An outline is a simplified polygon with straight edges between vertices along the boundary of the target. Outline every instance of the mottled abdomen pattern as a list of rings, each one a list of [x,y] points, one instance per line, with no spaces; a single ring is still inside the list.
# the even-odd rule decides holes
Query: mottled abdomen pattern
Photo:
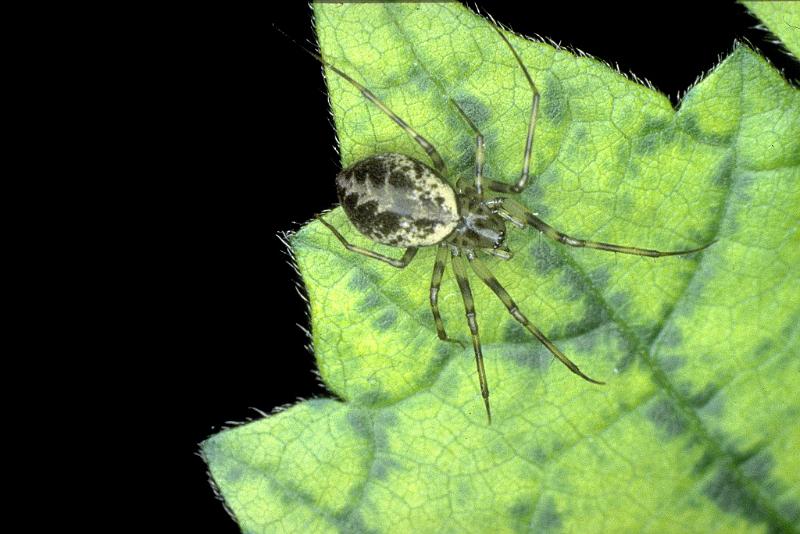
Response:
[[[337,190],[340,202],[350,220],[361,233],[373,240],[384,244],[401,247],[434,245],[445,239],[456,227],[459,221],[458,206],[454,190],[433,169],[410,157],[399,154],[387,153],[368,157],[341,171],[336,178]]]

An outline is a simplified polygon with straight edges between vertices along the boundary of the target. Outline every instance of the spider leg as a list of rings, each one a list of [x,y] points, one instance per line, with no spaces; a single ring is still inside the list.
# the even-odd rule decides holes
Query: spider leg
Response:
[[[525,207],[513,200],[507,198],[503,200],[503,209],[511,216],[525,221],[529,225],[535,228],[550,238],[560,243],[575,247],[591,248],[595,249],[654,258],[668,256],[682,255],[700,251],[712,245],[715,241],[710,242],[702,246],[690,249],[674,251],[663,251],[591,241],[572,237],[555,229],[528,211]]]
[[[524,229],[526,225],[524,221],[516,218],[506,211],[501,209],[505,198],[503,197],[498,197],[484,201],[484,205],[493,209],[494,214],[495,213],[508,222],[520,229]]]
[[[438,337],[442,340],[459,344],[464,349],[464,345],[458,340],[452,339],[447,336],[438,306],[438,295],[445,268],[445,264],[447,256],[447,245],[441,244],[438,248],[430,288],[430,302]]]
[[[414,247],[407,248],[402,258],[398,260],[352,244],[347,241],[341,233],[321,216],[317,216],[318,220],[328,228],[348,251],[355,252],[374,259],[382,261],[394,267],[402,269],[408,265],[417,253],[418,249]]]
[[[507,308],[510,314],[530,332],[560,361],[575,374],[588,381],[597,384],[604,384],[604,383],[591,378],[584,373],[534,325],[533,326],[520,310],[514,301],[485,265],[473,254],[467,256],[473,270],[480,279],[494,292]]]
[[[491,425],[491,414],[489,400],[489,391],[484,366],[483,358],[473,297],[467,276],[467,272],[463,257],[459,249],[453,247],[452,252],[452,262],[453,268],[462,296],[466,313],[467,320],[471,333],[482,397],[483,397],[488,421]]]
[[[494,249],[485,249],[484,251],[489,254],[498,258],[504,261],[510,260],[513,256],[513,252],[506,246],[505,246]]]
[[[488,187],[494,191],[505,193],[520,193],[525,187],[528,181],[530,172],[530,166],[536,121],[538,113],[540,95],[536,86],[521,58],[518,53],[499,28],[495,26],[497,32],[511,51],[523,72],[532,92],[532,100],[527,133],[523,162],[523,166],[520,177],[515,184],[511,185],[493,180],[488,181]]]
[[[319,54],[301,45],[289,37],[282,31],[278,30],[300,47],[300,48],[340,76],[359,90],[362,95],[373,103],[385,114],[390,118],[423,148],[431,159],[437,171],[441,174],[446,174],[446,165],[438,152],[434,146],[383,103],[380,99],[369,90],[350,76],[326,60]]]
[[[482,183],[485,158],[485,141],[482,133],[453,98],[450,98],[450,101],[458,111],[461,116],[476,135],[475,173],[474,184],[479,199],[483,199],[483,188]]]

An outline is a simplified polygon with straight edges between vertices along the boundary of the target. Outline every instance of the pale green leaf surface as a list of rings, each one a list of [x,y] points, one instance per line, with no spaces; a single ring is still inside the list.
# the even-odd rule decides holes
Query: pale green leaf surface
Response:
[[[794,1],[743,1],[742,3],[755,15],[759,18],[770,31],[781,40],[786,48],[800,61],[800,2]]]
[[[663,249],[688,247],[719,240],[703,254],[657,260],[563,247],[529,230],[511,232],[512,261],[485,260],[529,317],[590,375],[608,383],[595,387],[570,373],[516,323],[489,290],[472,277],[495,421],[487,426],[471,350],[438,341],[427,301],[434,251],[427,248],[403,271],[346,251],[320,223],[309,223],[291,241],[309,295],[315,351],[322,379],[341,400],[316,399],[212,437],[202,445],[215,482],[245,532],[741,532],[796,531],[800,513],[800,294],[800,94],[752,50],[740,46],[687,95],[676,113],[665,96],[629,80],[598,61],[512,37],[542,94],[533,159],[534,184],[519,199],[551,224],[578,237]],[[370,88],[439,148],[454,177],[471,176],[474,140],[446,98],[456,98],[487,137],[487,174],[499,180],[515,180],[521,167],[530,94],[514,59],[485,20],[456,4],[325,4],[314,6],[324,56]],[[405,153],[425,161],[425,153],[351,87],[328,72],[332,106],[344,165],[383,150]],[[448,267],[440,299],[449,334],[464,341],[469,338],[460,296]],[[357,235],[339,208],[327,216],[353,242],[399,257],[400,250],[378,246]]]

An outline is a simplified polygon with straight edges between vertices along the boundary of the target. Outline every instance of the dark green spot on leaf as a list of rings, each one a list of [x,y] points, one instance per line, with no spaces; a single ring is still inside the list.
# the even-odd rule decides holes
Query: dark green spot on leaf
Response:
[[[763,521],[764,517],[760,506],[744,488],[742,482],[737,479],[733,472],[727,466],[720,466],[712,480],[706,485],[704,492],[719,508],[726,512],[737,514],[754,523]]]
[[[698,120],[694,115],[687,113],[680,113],[678,116],[678,126],[682,129],[698,142],[709,145],[718,146],[725,146],[730,144],[731,140],[731,135],[723,135],[702,131],[698,124]]]
[[[646,411],[647,417],[657,426],[663,430],[668,438],[672,438],[682,433],[686,430],[687,424],[686,418],[679,410],[671,399],[662,398],[656,400]]]
[[[560,80],[552,76],[547,78],[547,82],[545,86],[542,90],[542,94],[540,98],[540,108],[542,113],[546,118],[557,126],[561,125],[567,117],[568,111],[567,104],[561,84]]]
[[[562,526],[562,522],[554,501],[552,497],[546,496],[541,498],[534,513],[530,531],[533,532],[542,532],[549,533],[560,532]]]
[[[373,322],[373,326],[379,331],[385,331],[390,329],[395,323],[397,319],[397,311],[393,309],[389,309],[384,312]]]

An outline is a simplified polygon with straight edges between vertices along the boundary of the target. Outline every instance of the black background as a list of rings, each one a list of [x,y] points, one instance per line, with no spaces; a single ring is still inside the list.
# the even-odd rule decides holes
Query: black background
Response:
[[[165,120],[153,135],[168,164],[163,170],[165,195],[153,201],[170,214],[160,234],[160,255],[151,266],[165,297],[153,306],[164,341],[148,361],[167,393],[165,401],[159,400],[158,415],[181,432],[176,443],[179,456],[172,465],[185,488],[174,492],[187,502],[186,516],[179,518],[183,531],[234,533],[240,531],[211,492],[203,462],[196,454],[198,443],[229,421],[239,421],[258,416],[251,406],[266,412],[300,398],[327,394],[313,374],[314,363],[299,325],[307,326],[306,309],[294,286],[298,281],[277,234],[293,229],[336,202],[333,180],[339,166],[320,66],[271,28],[273,23],[299,41],[312,40],[311,8],[303,2],[285,1],[254,11],[191,11],[172,16],[173,36],[159,55],[159,87]],[[792,79],[799,79],[798,66],[775,46],[743,7],[732,2],[674,3],[479,2],[481,9],[521,34],[539,34],[585,52],[650,81],[676,104],[677,95],[731,51],[735,38],[746,38]]]

